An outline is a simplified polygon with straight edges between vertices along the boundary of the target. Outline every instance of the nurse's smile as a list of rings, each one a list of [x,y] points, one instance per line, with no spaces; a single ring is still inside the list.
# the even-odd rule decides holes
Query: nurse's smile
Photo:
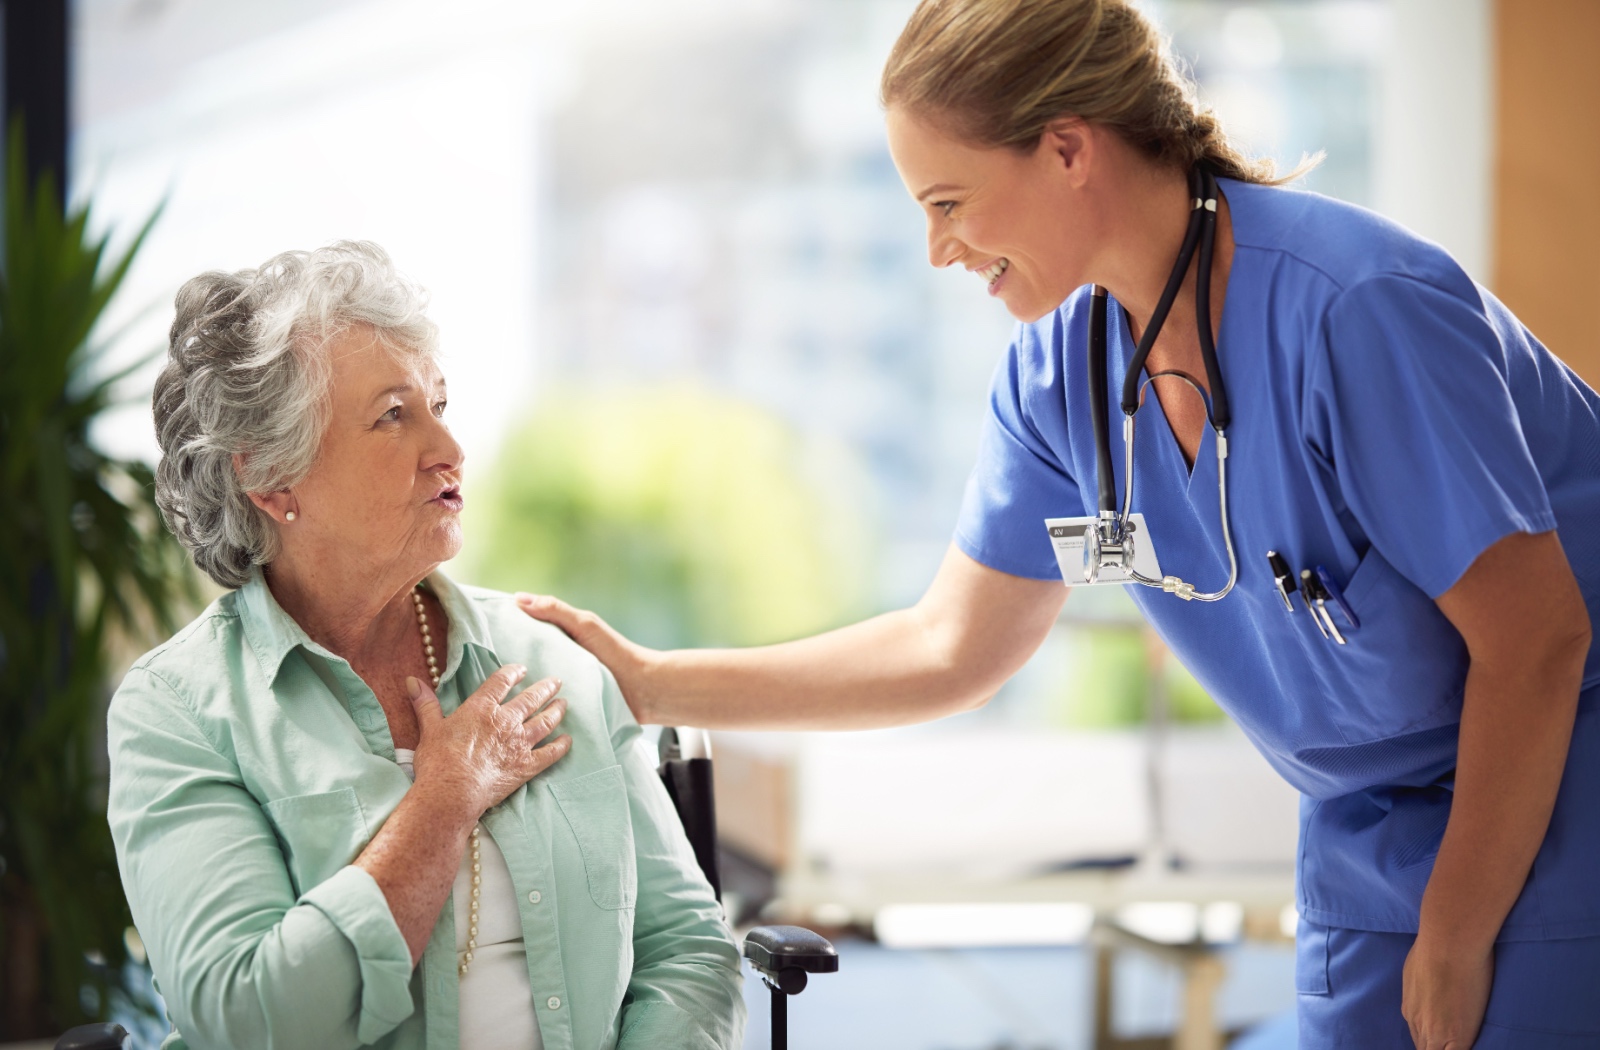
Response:
[[[1009,267],[1009,260],[1002,258],[993,263],[979,267],[975,272],[986,281],[988,293],[996,296],[1004,276]]]

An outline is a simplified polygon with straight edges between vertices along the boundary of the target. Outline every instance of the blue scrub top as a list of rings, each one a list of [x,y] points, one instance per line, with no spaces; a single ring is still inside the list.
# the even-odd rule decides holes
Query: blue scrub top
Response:
[[[1558,531],[1595,623],[1600,626],[1600,398],[1437,246],[1363,209],[1310,193],[1218,180],[1230,206],[1236,248],[1218,335],[1218,355],[1231,400],[1229,499],[1240,568],[1237,589],[1218,603],[1187,602],[1141,586],[1129,591],[1155,629],[1281,774],[1303,794],[1298,895],[1301,915],[1324,926],[1411,933],[1449,810],[1468,657],[1461,637],[1434,604],[1486,548],[1510,533]],[[1028,578],[1060,579],[1044,519],[1095,513],[1095,457],[1087,388],[1088,288],[1042,320],[1021,326],[993,381],[990,410],[954,540],[964,552],[987,567]],[[1550,832],[1501,938],[1523,940],[1600,935],[1600,650],[1590,650],[1570,760]],[[1143,512],[1163,570],[1209,591],[1223,586],[1229,571],[1219,521],[1214,434],[1207,429],[1191,475],[1156,397],[1149,396],[1137,419],[1135,510]],[[1343,647],[1323,638],[1304,609],[1286,613],[1264,555],[1281,552],[1294,569],[1326,567],[1362,621]],[[1133,345],[1119,304],[1109,308],[1109,398],[1116,407]],[[1123,436],[1113,407],[1112,450],[1120,493]]]

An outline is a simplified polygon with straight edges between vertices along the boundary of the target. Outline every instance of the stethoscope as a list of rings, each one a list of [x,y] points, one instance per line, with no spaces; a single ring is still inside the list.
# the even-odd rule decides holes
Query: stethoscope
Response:
[[[1189,175],[1192,211],[1180,252],[1165,288],[1125,373],[1121,403],[1125,451],[1124,490],[1119,513],[1112,467],[1107,386],[1107,290],[1093,285],[1090,303],[1088,372],[1091,400],[1091,421],[1095,431],[1099,512],[1096,521],[1085,529],[1084,564],[1086,582],[1095,583],[1104,568],[1120,569],[1132,582],[1161,589],[1185,600],[1218,601],[1231,591],[1238,580],[1238,567],[1229,524],[1226,477],[1227,444],[1226,431],[1231,414],[1212,335],[1210,292],[1218,193],[1215,177],[1199,164]],[[1134,419],[1151,381],[1164,376],[1176,377],[1195,389],[1206,405],[1208,421],[1215,434],[1221,525],[1231,570],[1227,585],[1215,592],[1198,592],[1192,584],[1170,574],[1159,579],[1144,576],[1134,569],[1134,530],[1131,516],[1134,464]],[[1197,328],[1211,396],[1191,376],[1175,369],[1157,373],[1138,383],[1139,375],[1168,314],[1198,246],[1199,256],[1196,291]]]

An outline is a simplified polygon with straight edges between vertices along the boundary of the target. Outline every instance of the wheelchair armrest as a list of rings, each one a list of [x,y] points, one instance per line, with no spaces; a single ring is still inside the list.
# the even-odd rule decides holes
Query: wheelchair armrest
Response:
[[[74,1027],[61,1036],[54,1045],[54,1050],[121,1050],[128,1036],[128,1032],[120,1024],[108,1023],[100,1023]]]
[[[796,926],[765,926],[751,929],[746,936],[742,953],[770,983],[788,994],[798,994],[806,985],[806,973],[836,973],[840,965],[837,952],[831,943],[813,931]]]

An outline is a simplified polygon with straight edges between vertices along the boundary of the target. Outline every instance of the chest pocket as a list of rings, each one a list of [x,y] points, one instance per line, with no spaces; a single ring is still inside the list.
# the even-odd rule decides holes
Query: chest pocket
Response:
[[[1313,629],[1307,616],[1298,625],[1307,635],[1307,651],[1318,675],[1339,707],[1334,715],[1347,744],[1366,743],[1455,721],[1468,663],[1465,643],[1432,600],[1373,549],[1368,550],[1343,590],[1363,626],[1347,631],[1345,647],[1309,637]],[[1329,609],[1342,629],[1347,625],[1338,610]]]
[[[371,838],[358,796],[352,786],[333,791],[286,797],[268,802],[262,808],[275,831],[282,847],[296,892],[302,894],[324,881],[352,861]]]
[[[571,780],[549,782],[549,787],[579,847],[592,900],[599,907],[609,910],[629,909],[635,905],[637,890],[637,872],[634,839],[623,771],[620,766],[614,766]]]

